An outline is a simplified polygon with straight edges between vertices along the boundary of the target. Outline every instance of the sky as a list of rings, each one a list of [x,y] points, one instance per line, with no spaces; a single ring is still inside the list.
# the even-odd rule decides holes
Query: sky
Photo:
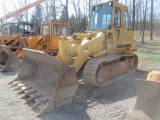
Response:
[[[4,16],[5,11],[7,13],[15,11],[15,10],[20,8],[24,6],[24,0],[0,0],[0,17]],[[160,0],[154,0],[155,2],[155,8],[159,8],[160,4]],[[70,10],[69,14],[73,14],[74,12],[73,7],[69,6],[69,12]],[[37,0],[27,0],[28,3],[34,2]],[[34,7],[30,9],[29,8],[29,13],[31,13],[32,13],[32,12],[34,8]],[[158,9],[156,9],[156,11],[159,15],[160,14],[160,10]],[[109,1],[107,0],[100,0],[103,2]],[[119,1],[124,3],[125,0],[121,0]],[[62,1],[64,4],[66,0],[62,0]],[[29,19],[31,16],[31,14],[30,14]]]
[[[14,11],[17,9],[22,8],[24,5],[24,0],[4,0],[0,0],[0,17],[1,17],[5,15],[6,12],[6,14]],[[30,1],[34,2],[37,0],[27,0],[28,3],[32,2]],[[31,11],[35,8],[30,8],[32,9],[29,9],[30,14],[31,12]],[[22,2],[23,1],[23,5]]]
[[[11,12],[17,9],[18,8],[20,8],[24,6],[21,2],[22,1],[23,1],[24,4],[24,0],[4,0],[0,0],[0,17],[4,16],[4,9],[6,12],[7,13]],[[27,0],[28,3],[36,1],[37,0]],[[62,1],[65,5],[65,1],[67,0],[62,0]],[[69,9],[70,9],[74,8],[70,6],[69,5]],[[33,9],[28,9],[31,11],[35,8],[31,8]],[[104,1],[109,1],[107,0],[101,0]],[[73,11],[72,9],[71,11],[69,10],[71,12],[72,11]]]

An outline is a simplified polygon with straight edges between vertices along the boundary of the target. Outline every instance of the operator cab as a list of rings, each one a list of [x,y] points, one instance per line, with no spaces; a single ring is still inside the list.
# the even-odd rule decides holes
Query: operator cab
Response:
[[[20,33],[18,34],[23,34],[23,36],[28,35],[30,34],[30,30],[34,29],[33,28],[31,24],[32,23],[26,22],[20,22],[16,23],[9,23],[3,24],[3,26],[1,28],[1,34],[4,35],[14,35]]]
[[[129,20],[128,7],[115,1],[110,1],[101,4],[95,5],[93,6],[91,12],[90,21],[88,29],[90,31],[109,31],[111,32],[107,33],[108,35],[109,36],[113,36],[109,38],[115,43],[115,48],[120,49],[123,51],[122,49],[130,49],[132,44],[133,44],[133,32],[130,27],[129,24]]]
[[[69,34],[68,29],[68,25],[67,24],[62,22],[53,21],[51,22],[46,22],[42,24],[42,28],[41,35],[56,36],[68,36],[68,32]]]

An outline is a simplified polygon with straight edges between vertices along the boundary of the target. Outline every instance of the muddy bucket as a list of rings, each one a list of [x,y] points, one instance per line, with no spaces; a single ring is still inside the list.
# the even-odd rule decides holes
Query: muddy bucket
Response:
[[[38,107],[39,111],[36,115],[40,115],[57,107],[70,102],[75,94],[78,86],[78,82],[76,76],[76,72],[74,68],[74,67],[69,66],[58,60],[54,57],[47,54],[41,51],[39,51],[23,48],[24,54],[24,58],[22,62],[21,67],[19,70],[17,78],[10,82],[9,81],[10,86],[15,88],[13,89],[22,96],[20,97],[25,99],[24,103],[28,103],[33,102],[34,104],[30,107],[33,109]]]
[[[17,55],[10,50],[7,46],[3,45],[1,45],[1,49],[2,49],[0,53],[0,71],[5,72],[5,71],[14,70],[18,70],[20,66],[20,62]]]

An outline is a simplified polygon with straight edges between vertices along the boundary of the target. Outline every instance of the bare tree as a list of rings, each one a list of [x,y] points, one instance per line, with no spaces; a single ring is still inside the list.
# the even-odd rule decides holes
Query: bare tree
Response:
[[[6,15],[6,11],[7,12],[5,4],[5,0],[3,0],[3,11],[4,15]],[[1,24],[3,24],[2,22]],[[7,23],[7,20],[6,21]]]
[[[91,8],[92,0],[89,0],[89,5],[88,3],[89,7],[87,8],[89,8],[88,12],[90,15]]]
[[[127,0],[125,0],[125,5],[127,5]]]
[[[151,22],[150,35],[150,40],[153,40],[153,0],[151,0]]]
[[[142,45],[144,42],[144,33],[146,25],[146,18],[147,8],[147,4],[148,0],[146,0],[146,2],[144,10],[144,16],[143,23],[143,27],[142,40]]]
[[[133,0],[133,8],[132,21],[132,29],[134,32],[135,24],[135,0]]]
[[[141,0],[139,1],[140,3],[139,11],[140,21],[140,34],[141,36],[142,26],[142,5],[140,4],[142,4]]]
[[[130,25],[132,20],[131,19],[131,18],[132,14],[131,16],[132,10],[132,5],[131,7],[132,3],[131,5],[131,0],[130,1],[129,11],[130,13]]]
[[[83,14],[86,15],[86,5],[84,0],[83,1]]]
[[[57,14],[58,8],[56,5],[56,0],[50,0],[49,7],[49,20],[57,20],[57,16],[58,12]]]
[[[26,22],[28,22],[28,10],[27,9],[25,14],[26,16]],[[27,4],[27,0],[25,0],[25,7]]]
[[[68,0],[66,0],[66,21],[68,24]]]

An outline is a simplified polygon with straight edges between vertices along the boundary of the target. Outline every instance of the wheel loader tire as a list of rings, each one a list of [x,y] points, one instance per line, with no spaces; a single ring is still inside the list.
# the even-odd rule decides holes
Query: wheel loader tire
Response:
[[[10,82],[9,83],[11,87],[14,87],[14,91],[15,90],[19,91],[16,93],[21,95],[21,98],[25,98],[25,102],[24,103],[34,102],[33,106],[31,108],[33,109],[38,107],[39,111],[36,115],[40,115],[57,107],[65,104],[71,102],[72,99],[76,92],[78,86],[78,82],[76,76],[76,72],[74,68],[74,67],[69,66],[58,60],[54,57],[49,55],[48,54],[41,51],[32,50],[28,49],[24,48],[26,49],[23,49],[24,53],[24,58],[22,62],[21,67],[19,70],[17,78]]]
[[[7,46],[3,45],[1,45],[2,51],[1,49],[0,56],[0,71],[3,72],[4,72],[12,70],[18,70],[20,66],[20,62],[17,55],[10,50]]]

